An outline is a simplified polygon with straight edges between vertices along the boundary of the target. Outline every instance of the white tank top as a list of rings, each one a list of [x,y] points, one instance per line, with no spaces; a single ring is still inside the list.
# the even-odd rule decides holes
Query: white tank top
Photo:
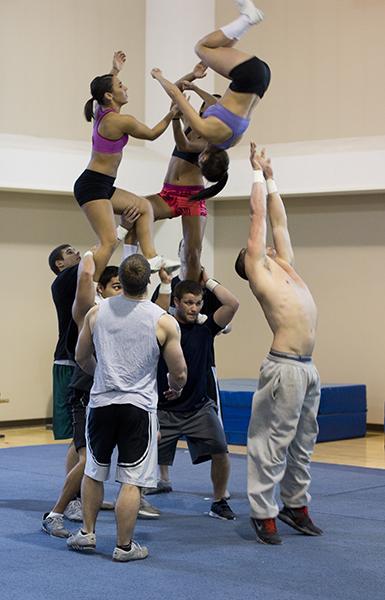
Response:
[[[157,368],[160,351],[156,335],[156,329],[159,318],[166,312],[149,300],[131,300],[122,295],[110,298],[101,303],[98,310],[93,333],[93,340],[97,362],[94,378],[94,383],[91,390],[89,406],[93,408],[115,404],[132,404],[151,412],[156,411],[158,397],[157,388]]]

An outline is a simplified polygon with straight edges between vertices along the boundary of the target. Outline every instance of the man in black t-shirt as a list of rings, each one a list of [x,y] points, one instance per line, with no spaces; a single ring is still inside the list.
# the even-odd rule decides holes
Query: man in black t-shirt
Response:
[[[55,349],[53,371],[53,430],[55,439],[66,439],[72,437],[72,422],[67,400],[68,387],[75,365],[73,355],[77,337],[77,328],[72,318],[72,307],[76,292],[78,267],[80,260],[80,254],[70,244],[62,244],[53,250],[48,259],[50,268],[57,275],[51,287],[51,291],[57,314],[58,324],[58,341]]]
[[[174,289],[175,317],[181,327],[181,343],[188,370],[187,382],[181,393],[170,393],[167,378],[167,368],[163,360],[159,361],[158,376],[158,415],[161,437],[158,447],[158,462],[160,466],[160,475],[163,479],[169,465],[173,464],[177,442],[183,435],[186,439],[193,464],[198,464],[208,460],[212,460],[211,475],[214,491],[214,498],[209,515],[223,519],[234,519],[235,516],[225,499],[230,467],[225,436],[214,402],[208,393],[208,373],[212,365],[212,350],[214,337],[230,323],[238,308],[238,301],[231,292],[203,272],[202,281],[204,287],[213,293],[222,305],[200,325],[197,321],[203,302],[203,289],[197,282],[187,280],[180,282]]]

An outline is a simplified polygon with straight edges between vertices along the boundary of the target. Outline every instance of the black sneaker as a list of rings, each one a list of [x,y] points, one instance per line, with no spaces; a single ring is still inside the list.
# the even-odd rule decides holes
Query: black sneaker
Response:
[[[303,534],[311,536],[315,536],[322,535],[323,531],[314,524],[311,519],[309,515],[307,507],[305,506],[298,508],[291,508],[284,506],[279,513],[278,516],[279,519]]]
[[[208,514],[212,517],[217,518],[224,520],[235,520],[236,516],[230,507],[225,499],[221,499],[212,503],[211,508]]]
[[[282,544],[282,541],[277,531],[276,522],[274,518],[270,518],[262,519],[251,518],[251,523],[256,533],[257,537],[257,541],[264,544],[277,545]]]

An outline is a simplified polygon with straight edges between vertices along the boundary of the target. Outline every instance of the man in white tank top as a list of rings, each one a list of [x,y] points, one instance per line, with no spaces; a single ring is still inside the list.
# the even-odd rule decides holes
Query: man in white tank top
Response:
[[[80,367],[88,373],[94,375],[94,383],[91,390],[87,423],[87,461],[82,486],[83,528],[67,540],[68,547],[74,550],[94,551],[96,547],[95,524],[103,497],[104,489],[103,483],[109,476],[111,457],[114,447],[118,448],[116,479],[121,485],[115,508],[117,527],[117,542],[113,554],[113,559],[122,562],[146,558],[148,549],[141,546],[132,540],[140,499],[140,488],[156,486],[157,446],[157,431],[156,412],[158,395],[156,382],[157,366],[161,347],[169,372],[168,377],[170,392],[175,398],[179,397],[186,380],[187,370],[180,343],[180,331],[175,319],[147,299],[147,288],[150,278],[150,265],[143,256],[136,254],[125,259],[119,269],[119,276],[123,289],[123,295],[108,299],[88,312],[79,336],[76,352],[76,359]]]

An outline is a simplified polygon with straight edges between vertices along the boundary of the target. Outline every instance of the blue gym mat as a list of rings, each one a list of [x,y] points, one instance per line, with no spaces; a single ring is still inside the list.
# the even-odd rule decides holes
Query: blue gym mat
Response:
[[[179,450],[171,472],[174,492],[147,498],[163,511],[159,521],[138,521],[135,538],[149,547],[150,557],[144,561],[117,565],[111,561],[115,530],[114,514],[102,511],[97,526],[97,554],[86,556],[67,550],[65,541],[51,537],[40,531],[41,515],[52,507],[61,486],[66,448],[63,444],[0,450],[0,588],[3,598],[9,600],[67,600],[70,596],[84,600],[126,599],[207,600],[362,600],[363,596],[375,600],[383,600],[385,552],[384,538],[385,506],[385,471],[314,463],[312,468],[313,476],[311,512],[315,522],[326,531],[322,537],[304,537],[280,522],[279,529],[284,543],[279,548],[259,545],[249,524],[246,490],[246,459],[242,456],[231,456],[232,470],[230,485],[230,504],[239,517],[233,522],[225,522],[208,517],[211,489],[208,464],[192,466],[187,451]],[[116,484],[107,484],[106,497],[113,500],[117,490]],[[67,522],[69,528],[76,529],[78,525]]]

